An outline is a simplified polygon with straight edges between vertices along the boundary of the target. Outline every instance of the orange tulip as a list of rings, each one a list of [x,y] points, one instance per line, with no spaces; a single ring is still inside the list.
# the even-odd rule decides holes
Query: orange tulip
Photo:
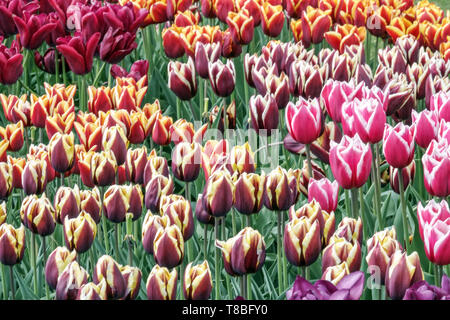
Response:
[[[366,34],[366,29],[363,27],[358,27],[351,25],[347,24],[341,26],[337,24],[335,31],[329,31],[325,33],[325,38],[332,48],[339,51],[341,54],[345,52],[345,47],[353,45],[360,45],[364,41]]]

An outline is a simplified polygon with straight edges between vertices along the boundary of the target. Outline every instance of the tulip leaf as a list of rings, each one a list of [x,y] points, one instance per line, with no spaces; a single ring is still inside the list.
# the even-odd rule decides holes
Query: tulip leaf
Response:
[[[33,291],[29,288],[31,288],[30,284],[32,284],[32,272],[31,268],[30,271],[24,279],[23,274],[18,273],[15,267],[14,270],[14,280],[18,282],[20,291],[21,291],[22,295],[22,299],[27,300],[39,300],[39,297],[35,295]]]

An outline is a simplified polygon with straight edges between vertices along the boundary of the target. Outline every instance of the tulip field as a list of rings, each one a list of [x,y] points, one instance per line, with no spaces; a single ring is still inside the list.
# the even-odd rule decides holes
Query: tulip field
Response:
[[[450,299],[450,3],[445,0],[249,0],[0,0],[0,163],[0,298],[6,300],[444,300]]]

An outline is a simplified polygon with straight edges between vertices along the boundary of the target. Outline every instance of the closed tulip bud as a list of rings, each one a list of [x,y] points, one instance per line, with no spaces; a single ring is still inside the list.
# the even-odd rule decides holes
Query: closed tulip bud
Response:
[[[201,149],[199,144],[197,143],[181,142],[174,147],[172,154],[172,171],[175,177],[179,180],[186,182],[190,182],[195,180],[198,176],[200,171],[201,157]]]
[[[90,178],[93,184],[99,186],[107,186],[113,184],[115,180],[117,167],[118,167],[114,153],[111,151],[103,151],[101,152],[92,154],[90,160]]]
[[[52,234],[54,230],[56,225],[55,218],[55,210],[51,204],[51,203],[44,193],[39,199],[36,195],[31,195],[24,198],[21,207],[20,214],[22,222],[32,233],[38,234],[42,236],[46,236]]]
[[[264,239],[260,233],[250,227],[246,227],[240,231],[237,235],[225,241],[216,241],[216,246],[222,250],[222,255],[224,263],[225,269],[231,276],[242,275],[251,273],[255,273],[261,269],[265,261],[266,256]]]
[[[205,186],[202,199],[204,208],[206,209],[209,214],[215,217],[223,217],[229,212],[232,207],[234,202],[235,192],[234,184],[231,177],[229,172],[224,170],[218,170],[213,173],[209,178]]]
[[[368,250],[366,258],[367,265],[370,267],[374,266],[379,267],[381,284],[384,284],[385,282],[386,271],[391,257],[396,251],[401,249],[400,243],[397,241],[396,236],[395,227],[390,229],[384,230],[376,233],[369,239],[367,241],[367,250]],[[375,274],[376,271],[373,269],[369,269],[371,274]]]
[[[175,59],[179,58],[183,56],[185,52],[185,50],[183,46],[181,37],[183,29],[174,25],[169,28],[164,28],[162,34],[163,48],[165,53],[167,57],[171,59]]]
[[[45,191],[47,183],[47,164],[45,160],[35,159],[37,160],[31,160],[27,162],[23,170],[22,175],[22,182],[21,184],[26,195],[35,194],[40,194]]]
[[[371,98],[372,99],[355,100],[353,104],[353,114],[354,126],[355,130],[358,134],[364,143],[370,143],[375,144],[382,140],[383,136],[384,128],[386,121],[386,115],[383,106],[379,100]]]
[[[360,245],[362,245],[363,233],[363,226],[362,221],[360,217],[358,217],[358,220],[348,217],[344,217],[341,221],[336,230],[334,234],[338,237],[345,238],[349,242],[353,242],[358,241]]]
[[[262,7],[260,7],[262,27],[264,34],[270,37],[277,37],[281,32],[283,28],[284,22],[285,17],[283,11],[283,7],[280,5],[272,5],[268,2],[264,2]]]
[[[60,275],[71,262],[76,261],[77,255],[76,251],[70,251],[65,247],[57,247],[49,256],[46,262],[45,269],[45,278],[47,283],[51,289],[56,289],[58,279]]]
[[[168,87],[182,100],[189,100],[195,96],[197,91],[197,83],[194,62],[190,56],[188,62],[185,64],[178,61],[170,61],[168,65]]]
[[[181,196],[179,199],[167,201],[169,196],[164,196],[161,202],[160,215],[169,217],[170,225],[176,225],[180,229],[183,236],[184,242],[191,238],[194,232],[194,221],[190,201],[186,200]]]
[[[11,166],[12,170],[12,187],[15,188],[22,188],[22,177],[23,171],[27,162],[25,158],[15,158],[8,155],[6,158],[6,162]],[[0,154],[1,152],[1,142],[0,144]],[[1,160],[1,155],[0,158]]]
[[[101,202],[99,189],[96,187],[90,190],[80,190],[79,194],[80,200],[80,211],[84,211],[89,214],[92,218],[97,224],[100,222],[101,216],[102,206]]]
[[[309,144],[315,141],[320,136],[322,129],[322,121],[323,115],[318,100],[307,101],[302,98],[295,104],[290,102],[287,107],[286,114],[286,122],[289,133],[297,142],[304,144]]]
[[[430,261],[438,265],[446,265],[450,263],[450,254],[448,249],[449,237],[450,233],[449,230],[450,212],[448,204],[445,200],[438,203],[432,199],[424,208],[420,202],[417,209],[419,225],[419,229],[421,237],[424,242],[425,252]]]
[[[407,64],[407,60],[402,51],[397,47],[395,46],[391,48],[387,47],[378,51],[378,60],[380,64],[386,67],[391,68],[394,73],[405,73]]]
[[[244,143],[246,144],[240,146],[238,145],[233,147],[231,151],[230,160],[232,167],[234,172],[241,174],[245,172],[248,173],[253,173],[255,170],[256,163],[255,165],[254,155],[248,142]]]
[[[303,166],[301,169],[301,173],[299,176],[299,187],[301,192],[307,197],[308,195],[308,188],[311,177],[309,177],[308,163],[306,159],[305,161],[304,159]],[[326,175],[322,168],[314,161],[311,161],[311,163],[313,179],[318,180],[325,178],[326,178]]]
[[[76,299],[77,300],[87,300],[91,301],[100,300],[107,300],[105,288],[106,290],[106,285],[104,285],[104,280],[101,284],[97,285],[91,282],[84,284],[78,289],[78,293]]]
[[[407,289],[415,283],[424,279],[424,275],[421,268],[419,255],[415,252],[408,256],[406,252],[402,252],[401,250],[397,250],[391,257],[387,267],[385,280],[386,292],[391,299],[396,300],[402,299]]]
[[[203,205],[203,199],[202,201],[203,195],[199,193],[197,203],[196,201],[195,215],[198,221],[204,224],[214,224],[214,217],[210,215]]]
[[[310,203],[313,199],[318,202],[320,206],[320,208],[328,213],[330,213],[336,210],[338,202],[339,186],[337,181],[330,182],[327,178],[323,178],[318,181],[313,178],[309,180],[308,189],[308,200]]]
[[[273,170],[267,175],[266,180],[266,195],[264,198],[264,204],[269,210],[278,211],[283,211],[288,210],[292,203],[292,191],[290,187],[287,173],[285,169],[279,166]]]
[[[257,213],[261,210],[266,191],[265,187],[266,177],[264,173],[260,175],[252,173],[247,173],[243,172],[239,177],[235,183],[235,201],[234,206],[240,213],[248,215]]]
[[[330,159],[330,165],[334,176],[339,183],[340,186],[345,189],[359,188],[366,182],[370,174],[371,168],[372,154],[369,145],[363,143],[357,134],[352,138],[344,137],[339,144],[338,144],[331,140]]]
[[[111,257],[107,255],[103,255],[103,256],[99,258],[95,266],[93,274],[93,280],[95,284],[100,285],[105,285],[105,290],[107,299],[119,299],[123,298],[127,290],[127,283],[124,278],[121,272],[119,264]],[[105,282],[104,284],[101,282]]]
[[[322,237],[322,235],[325,221],[324,220],[323,214],[319,203],[314,200],[313,201],[305,204],[303,206],[296,210],[294,205],[290,208],[288,214],[289,216],[289,220],[298,219],[305,216],[309,220],[311,224],[315,221],[318,221],[320,233]]]
[[[209,43],[205,44],[200,41],[196,43],[195,50],[195,66],[196,70],[200,77],[204,79],[208,79],[209,74],[208,69],[209,64],[217,61],[220,57],[221,53],[221,49],[220,44],[216,43]]]
[[[364,41],[366,35],[366,31],[365,27],[360,27],[354,26],[350,24],[346,24],[344,25],[337,25],[335,31],[329,31],[325,33],[325,38],[332,48],[339,51],[342,54],[345,50],[345,46],[358,45]]]
[[[130,191],[127,186],[115,185],[111,185],[107,190],[104,195],[103,202],[103,210],[106,218],[112,222],[117,223],[124,222],[126,218],[126,214],[129,212],[130,206]]]
[[[292,63],[290,67],[289,74],[289,85],[290,93],[295,96],[299,96],[303,97],[307,99],[319,97],[325,80],[327,68],[325,65],[321,67],[312,64],[302,60],[299,60]]]
[[[238,57],[242,52],[242,45],[234,38],[230,29],[229,27],[228,29],[223,32],[222,39],[222,50],[221,52],[223,57],[228,58],[228,59]]]
[[[168,177],[159,174],[155,174],[147,184],[145,192],[145,198],[144,200],[146,208],[154,212],[159,212],[160,206],[161,198],[166,195],[172,194],[174,186],[173,180],[170,176]]]
[[[337,285],[346,275],[350,274],[350,272],[348,266],[346,262],[340,263],[342,264],[327,267],[327,268],[323,273],[321,279],[322,280],[330,281],[332,284]]]
[[[415,108],[416,102],[416,87],[414,82],[408,82],[405,74],[393,74],[389,81],[384,87],[384,94],[386,95],[385,102],[385,107],[386,115],[391,116],[393,115],[401,119],[408,119],[410,115],[412,109]]]
[[[395,192],[399,194],[400,193],[399,182],[399,170],[402,170],[403,178],[403,185],[404,189],[406,189],[408,185],[412,183],[414,179],[415,173],[415,161],[412,161],[408,166],[400,169],[398,168],[394,168],[390,165],[390,175],[389,173],[390,179],[390,183],[391,187]]]
[[[355,94],[356,89],[353,82],[342,82],[329,79],[326,83],[321,93],[321,102],[325,107],[329,116],[330,116],[333,121],[337,122],[341,122],[342,108],[343,104],[351,97]]]
[[[11,266],[21,262],[24,254],[25,246],[25,229],[23,225],[19,228],[15,228],[9,224],[5,223],[0,226],[0,262],[5,265],[9,265]]]
[[[399,123],[393,128],[386,123],[383,139],[383,152],[385,156],[386,160],[392,167],[397,168],[403,168],[409,165],[413,159],[414,155],[414,137],[411,128],[407,126],[402,123]]]
[[[100,111],[106,112],[110,110],[114,109],[111,90],[109,87],[105,87],[103,86],[99,88],[95,88],[94,86],[88,86],[88,110],[96,115],[98,115]]]
[[[215,94],[221,97],[226,97],[230,95],[234,89],[235,85],[235,77],[236,79],[234,63],[230,60],[227,60],[226,64],[223,64],[219,59],[209,65],[209,77],[212,88]]]
[[[12,190],[12,168],[9,164],[4,162],[0,162],[0,199],[6,199],[10,194]]]
[[[184,256],[184,243],[183,236],[180,229],[177,225],[170,225],[163,229],[159,229],[155,236],[154,241],[154,247],[153,251],[155,260],[158,265],[163,266],[170,268],[176,267],[182,263]]]
[[[144,196],[140,185],[130,185],[129,187],[128,185],[129,198],[129,202],[130,206],[128,210],[128,212],[132,214],[132,221],[137,221],[135,220],[139,219],[142,214]]]
[[[153,248],[154,250],[154,241],[155,237],[159,230],[159,229],[163,229],[169,226],[170,222],[168,216],[153,215],[149,209],[146,215],[142,227],[142,243],[144,248],[147,253],[152,254],[154,253]]]
[[[57,131],[52,137],[48,145],[48,153],[50,161],[52,166],[56,171],[60,173],[64,173],[72,168],[74,161],[75,156],[74,137],[73,132],[69,134],[62,134]]]
[[[57,192],[54,198],[54,205],[56,212],[56,219],[58,223],[63,224],[66,216],[70,218],[74,218],[77,217],[80,209],[80,193],[77,184],[73,189],[69,187],[60,187]]]
[[[334,212],[328,213],[326,211],[322,211],[322,213],[324,220],[324,225],[322,239],[322,248],[324,248],[329,245],[330,240],[334,234],[335,230],[335,216]]]
[[[439,121],[437,115],[433,112],[429,110],[424,110],[419,113],[412,109],[412,116],[414,135],[414,139],[417,144],[421,147],[426,149],[430,144],[432,140],[437,138],[438,134],[439,126]]]
[[[64,221],[64,236],[66,245],[70,250],[74,250],[78,253],[82,253],[87,251],[92,245],[96,235],[97,231],[97,226],[95,222],[89,214],[85,211],[81,211],[77,217],[73,218],[66,217]]]
[[[272,130],[278,129],[279,115],[278,106],[276,101],[273,95],[272,95],[268,93],[264,96],[258,95],[254,95],[250,97],[249,105],[250,111],[251,122],[252,126],[256,131],[259,135],[265,135],[269,136],[272,134]]]
[[[121,299],[128,300],[132,300],[136,299],[140,289],[142,274],[141,270],[136,267],[128,266],[128,265],[120,268],[122,274],[126,283],[126,290],[124,295]]]
[[[410,35],[406,35],[397,39],[395,44],[401,51],[406,58],[407,58],[408,64],[411,64],[418,61],[419,55],[420,44],[415,37],[414,37]]]
[[[160,267],[157,263],[152,269],[147,280],[146,286],[147,290],[147,295],[149,300],[176,300],[177,284],[177,270],[175,269],[171,272],[165,267]]]
[[[154,126],[152,132],[152,139],[156,144],[161,145],[166,145],[170,143],[171,139],[170,132],[170,128],[173,122],[172,118],[167,116],[163,116],[159,110],[157,117],[156,115],[156,117]]]
[[[205,300],[209,299],[213,286],[211,273],[207,259],[203,263],[196,265],[192,265],[192,262],[188,264],[185,270],[183,282],[183,291],[185,299],[190,300]]]
[[[24,127],[22,122],[20,120],[20,122],[13,124],[9,124],[4,128],[0,127],[0,137],[1,137],[9,142],[8,146],[8,150],[11,151],[15,152],[20,150],[23,146],[24,142]]]
[[[296,266],[307,266],[315,262],[319,255],[321,250],[321,228],[318,220],[313,219],[312,222],[306,215],[299,218],[295,217],[286,225],[284,232],[284,245],[283,245],[287,260],[292,264]]]
[[[117,165],[121,165],[125,163],[127,154],[127,150],[129,142],[123,130],[120,126],[114,126],[106,129],[103,134],[103,139],[102,143],[104,151],[110,151],[114,154]]]
[[[147,185],[149,181],[153,178],[153,176],[158,174],[162,175],[166,177],[169,177],[169,170],[167,160],[166,158],[158,156],[156,156],[156,152],[152,151],[145,166],[143,176],[143,181],[144,185]]]
[[[238,12],[234,12],[230,11],[227,16],[226,21],[230,29],[232,35],[235,41],[236,41],[242,45],[249,44],[253,38],[254,30],[254,22],[253,17],[251,17],[247,9],[243,9]]]
[[[86,270],[79,265],[77,261],[74,261],[69,264],[66,267],[60,275],[57,282],[56,289],[56,294],[55,296],[56,300],[75,300],[78,294],[78,290],[80,289],[82,285],[86,284],[89,276]]]
[[[450,122],[450,93],[445,92],[444,90],[440,91],[436,91],[438,92],[430,97],[429,108],[432,111],[437,114],[439,120],[444,120],[448,122]]]
[[[323,250],[322,257],[322,272],[324,272],[328,267],[338,265],[342,263],[342,262],[346,262],[348,266],[350,272],[356,271],[360,269],[361,263],[361,247],[358,241],[350,242],[344,238],[337,236],[333,236],[330,241],[327,247]]]

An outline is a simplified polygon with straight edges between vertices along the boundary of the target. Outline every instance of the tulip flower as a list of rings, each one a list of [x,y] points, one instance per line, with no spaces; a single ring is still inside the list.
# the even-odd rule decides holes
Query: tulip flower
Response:
[[[91,282],[84,284],[78,289],[78,293],[76,299],[77,300],[105,300],[107,299],[105,290],[107,286],[103,284],[106,282],[102,282],[102,284],[98,285],[97,285]]]
[[[410,65],[418,61],[420,45],[419,41],[412,36],[408,35],[403,37],[398,38],[395,44],[402,52],[407,59],[408,63]]]
[[[430,110],[436,113],[438,117],[439,121],[440,120],[444,119],[446,121],[450,121],[450,94],[445,92],[444,90],[440,92],[439,92],[432,96],[431,97],[429,105],[430,106]]]
[[[406,126],[402,123],[398,123],[394,128],[386,124],[383,139],[383,150],[386,160],[389,164],[395,168],[403,168],[409,165],[413,159],[414,153],[414,139],[412,131],[410,127]]]
[[[80,194],[79,189],[76,184],[74,188],[66,187],[60,187],[56,193],[54,199],[54,205],[56,213],[56,219],[58,223],[63,224],[66,217],[73,218],[77,217],[79,213],[80,207]]]
[[[153,175],[160,174],[166,177],[169,177],[169,171],[167,161],[167,159],[163,157],[157,156],[156,157],[156,153],[153,149],[149,156],[147,163],[145,166],[143,175],[143,179],[145,186],[149,182]]]
[[[29,160],[25,165],[22,172],[21,180],[21,185],[26,195],[35,194],[40,194],[45,191],[47,183],[47,164],[45,160]]]
[[[289,184],[287,173],[285,169],[279,166],[269,173],[266,177],[266,195],[264,198],[264,204],[269,210],[276,211],[283,211],[288,209],[292,204],[292,191]]]
[[[186,182],[190,182],[195,180],[198,176],[200,171],[201,157],[201,146],[197,143],[181,142],[175,146],[172,152],[172,171],[175,177],[179,180]]]
[[[141,147],[143,148],[128,149],[127,154],[125,165],[126,176],[128,181],[138,184],[144,184],[144,170],[146,166],[148,161],[147,150],[145,146]]]
[[[86,270],[79,265],[77,261],[74,261],[69,264],[65,268],[58,278],[56,289],[56,294],[55,296],[56,300],[75,300],[78,294],[78,290],[79,290],[81,286],[87,283],[88,274]]]
[[[386,121],[386,115],[384,111],[383,106],[379,100],[372,98],[369,99],[355,100],[352,106],[353,110],[354,127],[361,139],[365,143],[370,143],[375,144],[382,140],[383,136],[384,128]]]
[[[92,245],[96,235],[97,231],[97,226],[95,222],[89,214],[85,211],[81,211],[79,215],[75,218],[69,218],[67,215],[64,221],[64,235],[66,246],[71,250],[75,250],[79,253],[86,252]]]
[[[113,184],[116,176],[117,164],[115,156],[112,151],[102,151],[101,153],[92,153],[89,163],[89,178],[93,185],[103,186],[107,186]],[[82,183],[86,184],[85,179]],[[81,174],[81,175],[83,179],[83,174]]]
[[[445,120],[441,120],[441,121],[439,124],[439,129],[438,136],[436,140],[438,141],[442,140],[446,140],[449,144],[450,142],[450,122],[446,122]]]
[[[70,251],[65,247],[57,247],[49,256],[46,262],[45,267],[45,278],[47,283],[51,289],[56,289],[58,279],[61,274],[70,263],[76,260],[77,255],[76,251]]]
[[[6,202],[2,202],[0,205],[0,225],[1,225],[6,222],[7,217],[6,206]]]
[[[359,270],[361,263],[361,247],[358,241],[350,242],[344,238],[337,236],[333,236],[330,241],[329,245],[323,250],[322,257],[322,272],[324,272],[328,267],[338,265],[342,263],[342,262],[346,262],[350,271],[351,272]]]
[[[184,242],[191,238],[194,232],[194,221],[190,201],[186,200],[182,197],[174,195],[170,195],[168,196],[164,196],[161,200],[160,213],[164,216],[168,216],[170,225],[177,225],[181,232],[183,236]],[[178,197],[172,200],[171,197]]]
[[[78,122],[74,122],[74,126],[81,144],[83,145],[86,150],[99,151],[101,150],[102,134],[102,127],[98,126],[98,124],[92,123],[87,123],[86,125],[82,125]]]
[[[346,46],[354,45],[358,45],[364,41],[366,35],[366,31],[364,27],[358,27],[348,24],[342,25],[344,26],[337,25],[335,31],[329,31],[325,33],[325,38],[332,48],[339,51],[342,54],[345,50]]]
[[[38,48],[43,42],[53,28],[55,28],[55,23],[48,23],[46,20],[46,14],[33,14],[25,11],[21,17],[14,15],[13,18],[19,32],[21,45],[25,48],[30,50],[34,50]]]
[[[48,155],[52,166],[56,171],[60,173],[64,173],[72,168],[74,162],[75,154],[74,141],[74,137],[73,133],[65,134],[55,133],[49,142],[48,147]]]
[[[111,185],[107,190],[104,195],[103,202],[103,208],[105,216],[107,219],[115,223],[119,223],[125,221],[127,212],[129,212],[130,204],[130,194],[129,190],[127,186],[115,185]]]
[[[336,210],[338,202],[339,186],[337,181],[330,182],[327,178],[323,178],[319,180],[315,180],[314,178],[310,178],[308,185],[308,203],[314,200],[318,202],[320,206],[320,208],[328,213],[330,213]]]
[[[149,67],[149,62],[146,60],[138,60],[133,63],[130,68],[130,71],[128,72],[120,66],[117,64],[111,66],[111,70],[110,72],[114,79],[115,78],[119,77],[122,78],[132,78],[137,82],[141,80],[142,78],[146,77],[147,77]],[[144,82],[144,86],[148,86],[148,82],[147,78],[146,78]]]
[[[203,137],[208,127],[208,124],[205,124],[196,131],[195,131],[192,123],[187,121],[184,119],[179,119],[171,126],[170,131],[171,140],[173,141],[175,145],[182,142],[187,142],[192,143],[196,142],[201,144],[203,140]]]
[[[165,145],[169,144],[171,140],[170,133],[170,128],[173,122],[172,118],[167,116],[163,116],[159,110],[157,117],[156,115],[156,118],[155,123],[152,132],[152,139],[156,144],[161,145]]]
[[[104,35],[102,39],[98,44],[98,50],[100,59],[111,64],[115,64],[121,61],[135,49],[137,48],[137,44],[135,41],[137,35],[130,32],[124,32],[118,29],[113,29],[111,26]]]
[[[202,199],[204,208],[206,209],[209,214],[215,217],[222,217],[226,215],[230,210],[234,202],[235,194],[235,188],[230,175],[227,171],[222,170],[218,170],[213,173],[209,178],[205,186]]]
[[[234,89],[235,85],[235,68],[233,63],[231,60],[227,60],[226,64],[224,64],[219,60],[215,61],[217,62],[212,62],[209,66],[209,77],[212,88],[215,94],[221,97],[225,97],[229,96]]]
[[[147,290],[147,295],[149,300],[175,300],[176,296],[177,288],[177,271],[175,268],[171,273],[166,267],[160,267],[157,263],[152,269],[147,280],[146,286]]]
[[[397,250],[391,257],[387,267],[385,280],[386,292],[391,299],[396,300],[402,299],[407,289],[417,282],[424,280],[424,275],[421,268],[419,255],[415,252],[409,255],[401,250]]]
[[[439,127],[439,123],[437,115],[433,112],[428,110],[424,110],[419,113],[413,109],[412,116],[414,135],[415,142],[421,147],[426,149],[430,144],[432,140],[437,138],[438,134]]]
[[[280,5],[272,5],[268,2],[264,2],[262,7],[260,7],[260,12],[263,32],[270,37],[277,37],[281,32],[283,28],[284,22],[285,17],[283,11],[283,7]]]
[[[357,134],[352,138],[344,137],[339,144],[338,144],[331,140],[330,159],[330,165],[334,176],[339,183],[339,185],[345,189],[359,188],[366,182],[370,174],[371,169],[372,153],[368,145],[364,144]]]
[[[272,94],[266,92],[265,96],[258,95],[254,95],[250,97],[249,105],[250,111],[251,122],[253,129],[255,129],[258,134],[270,136],[272,134],[272,130],[278,129],[279,118],[278,120],[279,115],[277,102]]]
[[[237,210],[241,213],[247,215],[257,213],[261,210],[266,191],[265,186],[266,177],[264,173],[259,175],[252,173],[248,173],[243,172],[239,177],[235,183],[235,200],[234,205]]]
[[[297,42],[302,41],[302,42],[306,48],[309,48],[312,43],[316,44],[322,42],[324,38],[324,34],[329,30],[332,24],[332,20],[330,16],[331,10],[327,10],[325,11],[308,6],[304,12],[303,16],[298,20],[291,20],[291,23],[290,27],[295,39]],[[291,4],[291,1],[287,2]]]
[[[400,193],[399,180],[399,170],[402,170],[403,184],[404,188],[406,189],[409,184],[413,182],[414,178],[416,165],[415,166],[415,161],[413,161],[406,167],[401,169],[390,167],[390,174],[389,172],[390,179],[390,183],[391,187],[395,192],[399,194]]]
[[[126,159],[128,144],[129,142],[123,130],[120,126],[114,126],[108,128],[103,132],[103,136],[102,143],[104,151],[111,151],[114,155],[116,161],[119,166],[125,163]]]
[[[12,179],[13,177],[12,172],[12,168],[9,164],[4,162],[0,162],[0,199],[6,199],[10,194],[12,190]]]
[[[199,76],[204,79],[208,79],[209,73],[208,66],[212,63],[217,61],[220,57],[221,51],[221,46],[217,43],[209,43],[205,44],[201,42],[197,42],[195,49],[195,68]]]
[[[190,56],[188,62],[185,64],[178,61],[170,61],[168,65],[168,87],[182,100],[189,100],[195,96],[197,91],[197,83],[194,62]]]
[[[314,200],[310,202],[303,205],[303,206],[296,210],[294,205],[288,211],[289,220],[298,219],[305,217],[308,219],[311,225],[317,220],[319,227],[321,237],[322,236],[324,225],[324,221],[323,212],[318,202]]]
[[[362,245],[363,233],[363,226],[360,216],[357,220],[349,217],[344,217],[341,221],[336,230],[334,234],[335,236],[345,238],[349,242],[353,242],[358,241],[360,245]]]
[[[320,136],[322,128],[322,112],[318,100],[307,101],[301,97],[296,104],[290,102],[287,107],[286,114],[286,123],[289,132],[294,139],[300,143],[305,144],[310,144]]]
[[[123,276],[126,283],[126,290],[124,296],[121,298],[124,300],[132,300],[136,299],[140,289],[141,280],[142,278],[142,274],[141,270],[136,267],[126,266],[124,266],[120,268]]]
[[[21,121],[16,124],[9,124],[4,128],[0,127],[0,135],[3,139],[8,141],[8,150],[11,151],[15,152],[19,151],[22,147],[24,143],[24,127],[22,122]]]
[[[163,216],[157,215],[153,215],[150,210],[149,210],[145,216],[144,221],[142,227],[142,243],[145,250],[148,254],[153,254],[154,244],[154,240],[157,233],[159,229],[163,229],[170,225],[169,217],[164,215]]]
[[[323,86],[327,71],[326,66],[320,67],[316,65],[311,64],[302,60],[299,60],[292,63],[290,67],[289,74],[289,86],[291,94],[297,96],[301,96],[307,99],[311,98],[315,98],[319,97]]]
[[[23,72],[23,65],[22,67],[23,56],[20,51],[19,43],[15,40],[13,40],[11,46],[9,48],[2,44],[0,44],[0,83],[4,85],[10,85],[15,83],[21,76]]]
[[[28,229],[34,233],[42,236],[46,236],[52,234],[56,226],[55,215],[55,210],[51,204],[51,203],[44,193],[39,199],[36,195],[32,195],[25,197],[21,205],[20,214],[22,222]]]
[[[350,272],[348,268],[347,262],[340,263],[342,264],[327,267],[325,271],[323,273],[321,279],[322,280],[330,281],[331,283],[335,285],[339,283],[344,277],[350,274]]]
[[[23,225],[19,228],[15,228],[9,224],[5,223],[0,226],[0,261],[2,264],[11,266],[21,262],[24,254],[25,246],[25,229]]]
[[[151,180],[147,183],[145,191],[145,196],[144,201],[146,208],[154,212],[158,212],[160,209],[160,204],[161,198],[165,195],[172,194],[174,185],[172,178],[160,174],[156,174],[152,176]]]
[[[48,146],[43,144],[40,144],[36,146],[35,145],[31,145],[29,151],[27,155],[27,161],[40,159],[38,160],[43,160],[46,162],[47,174],[47,183],[54,180],[56,173],[52,166],[51,165],[50,160],[48,154]]]
[[[265,244],[264,239],[259,232],[250,227],[246,227],[240,231],[237,235],[225,241],[216,240],[216,245],[222,252],[225,269],[232,276],[249,274],[250,273],[254,273],[260,270],[264,264],[266,255],[265,250]]]
[[[176,267],[182,263],[184,256],[184,243],[183,236],[180,229],[177,225],[169,225],[163,229],[159,229],[156,234],[154,240],[154,247],[153,251],[155,260],[158,265],[163,266],[170,268]]]
[[[284,245],[283,245],[287,260],[292,264],[296,266],[309,266],[318,258],[321,248],[321,230],[319,222],[317,220],[311,221],[305,216],[298,218],[294,217],[285,227],[284,236]]]
[[[251,17],[247,9],[243,9],[238,12],[234,12],[230,11],[227,16],[226,21],[230,29],[232,35],[235,41],[236,41],[242,45],[249,44],[253,38],[254,28],[254,22],[253,17]]]
[[[254,155],[248,142],[243,145],[237,145],[232,148],[230,156],[230,163],[233,171],[239,174],[246,173],[253,173],[255,170],[256,163],[255,165]]]
[[[214,217],[210,215],[204,207],[202,198],[203,196],[202,194],[198,194],[198,199],[196,203],[195,214],[197,220],[203,224],[214,224]]]
[[[123,298],[126,292],[127,288],[127,283],[124,278],[121,272],[120,268],[118,264],[114,259],[107,255],[103,255],[103,256],[99,258],[95,266],[93,274],[93,280],[95,284],[99,285],[102,281],[106,282],[106,295],[108,299],[119,299]]]
[[[207,259],[202,263],[197,265],[193,265],[192,262],[188,264],[185,270],[183,282],[183,289],[184,297],[188,300],[207,300],[210,296],[213,286],[211,273]]]
[[[341,113],[342,105],[347,101],[352,101],[354,97],[360,89],[359,86],[356,88],[353,82],[342,82],[329,79],[325,84],[321,93],[321,103],[325,106],[328,113],[331,118],[336,122],[341,122]]]

